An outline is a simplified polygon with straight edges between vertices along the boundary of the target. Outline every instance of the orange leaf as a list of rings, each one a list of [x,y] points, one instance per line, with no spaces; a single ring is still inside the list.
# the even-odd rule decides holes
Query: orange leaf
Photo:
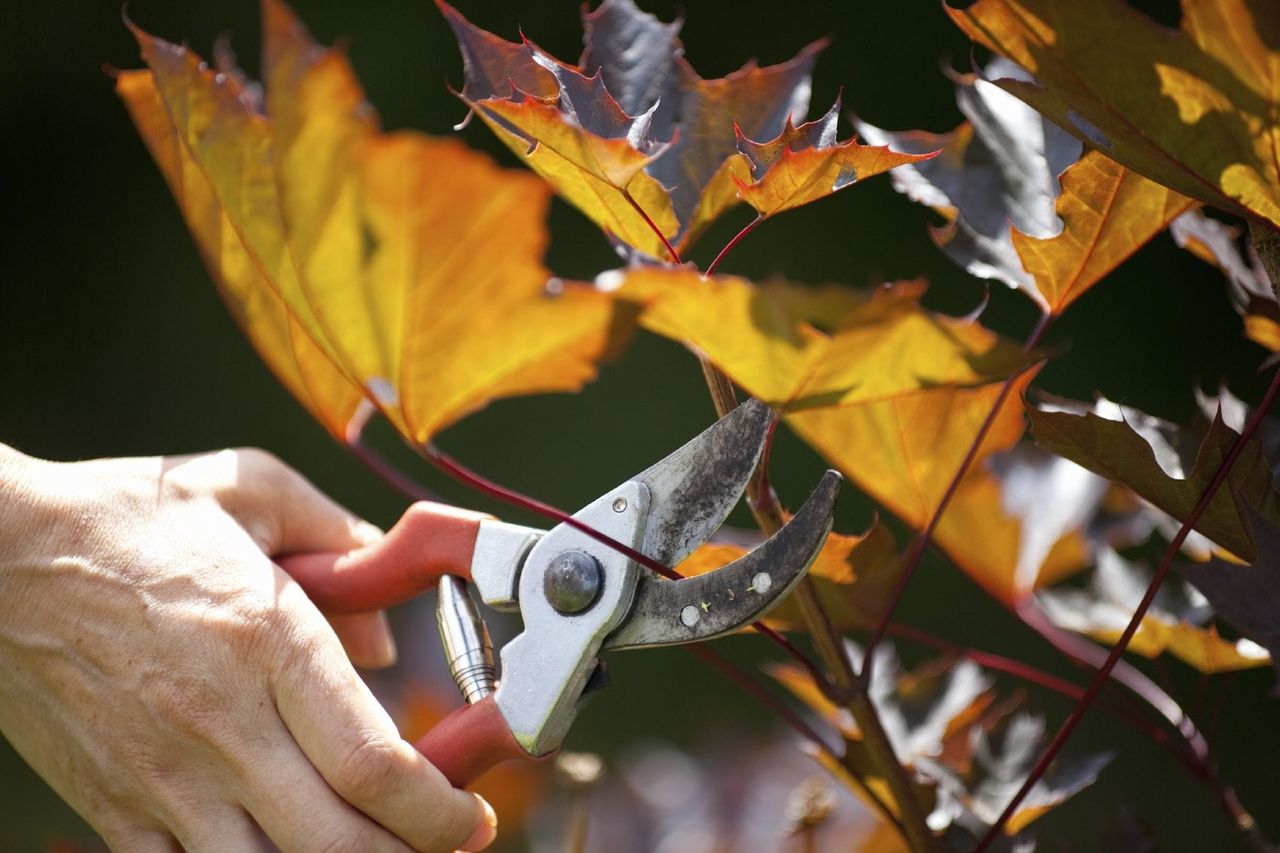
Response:
[[[1013,229],[1011,238],[1027,272],[1035,278],[1035,286],[1050,314],[1058,314],[1196,202],[1124,167],[1094,150],[1088,152],[1061,175],[1062,191],[1055,208],[1064,225],[1062,232],[1053,238],[1035,238]]]
[[[738,148],[750,163],[753,179],[748,181],[733,177],[741,198],[766,217],[807,204],[897,166],[929,159],[939,153],[907,154],[891,151],[888,146],[862,146],[851,140],[841,143],[836,138],[839,104],[838,100],[823,118],[794,127],[789,118],[782,134],[768,142],[754,142],[739,133]]]
[[[980,0],[965,9],[947,9],[951,17],[972,39],[1024,66],[1039,82],[995,81],[1116,161],[1186,195],[1232,212],[1256,216],[1280,228],[1280,163],[1275,155],[1280,133],[1280,93],[1274,82],[1280,55],[1280,16],[1262,12],[1271,5],[1240,0],[1184,1],[1181,32],[1172,33],[1120,0]]]
[[[212,247],[211,271],[232,297],[233,309],[261,351],[275,352],[280,334],[257,304],[276,299],[314,361],[329,361],[329,377],[336,373],[374,402],[408,439],[420,442],[496,397],[577,388],[591,377],[608,340],[612,316],[611,299],[586,287],[568,286],[548,291],[548,274],[539,260],[547,241],[544,220],[549,193],[538,180],[497,166],[459,143],[408,132],[381,134],[344,55],[319,48],[280,0],[264,0],[266,104],[227,67],[215,74],[190,51],[136,31],[149,71],[125,79],[150,81],[157,97],[134,113],[147,138],[168,126],[185,159],[208,183],[203,196],[175,192],[187,218],[218,216],[228,227]],[[231,289],[246,259],[261,272],[257,278]]]

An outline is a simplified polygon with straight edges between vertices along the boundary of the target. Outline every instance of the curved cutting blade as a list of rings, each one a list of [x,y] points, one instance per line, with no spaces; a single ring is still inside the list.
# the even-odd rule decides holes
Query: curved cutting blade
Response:
[[[603,650],[679,644],[704,640],[727,634],[757,620],[792,589],[817,556],[832,525],[832,514],[842,479],[836,471],[827,471],[800,511],[778,532],[756,549],[728,565],[708,574],[680,580],[667,580],[647,571],[640,579],[631,612],[625,622],[604,640]]]
[[[639,549],[644,554],[668,566],[675,566],[719,528],[741,496],[761,455],[773,416],[769,407],[753,398],[744,403],[677,450],[631,479],[646,484],[650,500],[644,539]]]

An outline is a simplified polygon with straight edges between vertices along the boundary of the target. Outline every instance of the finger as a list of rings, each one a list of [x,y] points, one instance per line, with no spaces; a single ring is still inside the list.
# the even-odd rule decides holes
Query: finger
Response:
[[[315,630],[310,655],[296,656],[272,676],[272,684],[280,716],[305,756],[339,796],[418,850],[455,850],[468,843],[487,817],[480,798],[452,787],[440,772],[399,736],[391,719],[350,665],[330,632]],[[292,583],[282,590],[282,603],[315,614],[313,609],[296,605],[291,599],[303,593]],[[307,612],[298,612],[299,621],[310,618]]]
[[[235,516],[267,555],[321,551],[345,552],[377,541],[383,535],[380,530],[334,502],[297,471],[270,453],[255,449],[237,449],[201,457],[188,463],[199,466],[195,476],[204,479],[210,491],[228,513]]]
[[[99,830],[109,849],[113,851],[137,851],[137,853],[181,853],[182,849],[176,838],[166,831],[157,829],[140,827],[135,825],[120,824],[103,828]]]
[[[219,853],[223,851],[244,851],[250,853],[257,851],[270,851],[274,849],[269,839],[247,813],[237,804],[218,804],[203,812],[198,819],[181,821],[172,832],[184,853]]]
[[[384,610],[346,615],[327,615],[328,619],[344,648],[351,663],[359,668],[378,669],[389,667],[395,663],[397,656],[394,640]]]
[[[276,846],[285,851],[334,850],[389,851],[404,853],[411,848],[337,795],[306,758],[289,733],[281,725],[276,748],[269,751],[270,760],[257,762],[247,767],[242,800],[249,815]]]

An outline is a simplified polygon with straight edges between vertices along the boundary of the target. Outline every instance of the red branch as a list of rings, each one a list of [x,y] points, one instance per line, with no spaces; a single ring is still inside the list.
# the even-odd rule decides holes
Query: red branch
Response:
[[[704,274],[709,277],[715,273],[725,256],[743,239],[758,227],[764,220],[764,216],[758,215],[742,229],[726,244],[708,266]]]

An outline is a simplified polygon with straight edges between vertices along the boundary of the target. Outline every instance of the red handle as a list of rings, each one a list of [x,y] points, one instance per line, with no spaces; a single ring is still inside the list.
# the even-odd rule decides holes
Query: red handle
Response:
[[[515,740],[492,695],[474,704],[461,706],[443,719],[415,743],[415,748],[437,767],[455,787],[465,788],[493,766],[508,760],[542,761],[554,755],[531,756]]]
[[[417,502],[410,507],[385,537],[375,544],[346,554],[328,553],[297,554],[277,559],[280,566],[299,584],[322,611],[333,614],[354,613],[376,610],[410,599],[433,587],[442,574],[454,574],[470,580],[472,558],[481,522],[491,516],[438,503]]]

